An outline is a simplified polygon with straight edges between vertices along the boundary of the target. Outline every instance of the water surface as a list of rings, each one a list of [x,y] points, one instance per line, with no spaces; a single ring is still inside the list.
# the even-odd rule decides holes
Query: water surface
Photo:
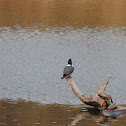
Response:
[[[47,31],[39,31],[39,29],[34,29],[32,32],[28,29],[24,29],[14,30],[7,28],[0,31],[1,36],[0,43],[0,68],[1,86],[0,97],[3,98],[17,99],[18,98],[29,99],[34,101],[38,101],[44,103],[61,103],[75,104],[82,103],[76,97],[73,93],[70,86],[65,80],[61,80],[62,73],[64,66],[66,66],[69,58],[72,58],[75,69],[73,75],[73,79],[76,83],[82,92],[88,96],[95,93],[98,88],[100,84],[104,83],[105,79],[109,73],[112,77],[108,85],[107,90],[113,98],[113,101],[119,104],[125,104],[126,89],[125,80],[126,72],[125,68],[126,56],[126,47],[125,42],[126,38],[124,29],[111,28],[105,28],[98,32],[96,27],[95,29],[85,28],[78,30],[69,29],[69,32],[60,30],[57,34],[57,30]]]
[[[9,99],[0,100],[0,125],[2,126],[6,125],[13,126],[21,125],[26,126],[77,126],[84,126],[82,125],[89,126],[104,126],[109,125],[113,126],[117,125],[124,126],[126,123],[126,119],[125,121],[126,116],[125,115],[116,117],[105,117],[100,114],[100,112],[94,109],[84,105],[70,105],[50,104],[44,104],[28,101],[23,100],[19,99],[16,101]]]
[[[33,26],[48,27],[69,27],[83,28],[85,26],[95,27],[100,26],[109,26],[116,25],[121,27],[126,26],[126,14],[125,16],[126,11],[125,7],[126,5],[126,1],[124,0],[102,0],[104,1],[94,0],[91,1],[87,0],[70,0],[72,1],[64,0],[37,0],[31,1],[33,0],[25,0],[19,1],[13,0],[9,1],[5,0],[0,0],[0,26],[8,26],[13,27],[11,26],[19,25],[22,27],[30,26],[33,27]]]
[[[87,96],[96,92],[100,84],[104,83],[104,82],[109,73],[112,76],[106,89],[108,93],[112,96],[114,102],[118,104],[126,104],[125,95],[126,97],[126,68],[125,64],[126,60],[126,4],[126,0],[105,0],[101,1],[97,0],[70,0],[72,1],[64,0],[25,0],[20,1],[12,0],[0,0],[0,99],[5,99],[0,101],[2,106],[6,106],[1,113],[2,119],[1,124],[17,125],[19,124],[28,125],[67,125],[71,123],[81,110],[82,107],[78,108],[76,104],[82,104],[79,99],[75,96],[66,80],[61,80],[63,68],[67,65],[68,58],[72,58],[73,63],[75,70],[72,76],[79,89]],[[88,125],[97,125],[99,119],[103,121],[104,118],[99,114],[93,117],[86,108],[88,114],[88,118],[85,118],[85,111],[81,121],[73,125],[83,125],[86,121]],[[52,107],[45,119],[47,122],[40,122],[44,116],[36,115],[35,121],[31,122],[29,120],[34,120],[31,116],[34,110],[33,109],[37,103],[39,109],[35,111],[48,111],[48,106]],[[120,125],[125,125],[126,123],[123,117],[119,119],[110,121],[112,126],[118,124]],[[25,104],[23,101],[14,103],[9,103],[5,100],[6,98],[16,100],[20,98],[27,101]],[[18,114],[20,115],[19,120],[23,120],[24,116],[22,115],[25,113],[29,119],[21,122],[13,121]],[[63,116],[61,122],[57,120],[59,111],[61,112],[62,109],[62,113],[67,113],[66,115],[61,114]],[[28,111],[22,114],[21,110],[27,106]],[[70,115],[67,112],[72,108]],[[58,105],[58,109],[54,108]],[[11,113],[8,117],[7,113]],[[52,110],[54,113],[51,115]],[[76,105],[73,107],[70,105]],[[15,110],[14,114],[12,110]],[[14,118],[10,118],[14,116]],[[52,119],[54,115],[54,119]]]

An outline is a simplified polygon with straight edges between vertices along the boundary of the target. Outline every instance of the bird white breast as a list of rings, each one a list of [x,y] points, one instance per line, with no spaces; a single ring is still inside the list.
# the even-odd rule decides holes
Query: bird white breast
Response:
[[[69,64],[66,66],[72,66],[72,67],[74,66]]]

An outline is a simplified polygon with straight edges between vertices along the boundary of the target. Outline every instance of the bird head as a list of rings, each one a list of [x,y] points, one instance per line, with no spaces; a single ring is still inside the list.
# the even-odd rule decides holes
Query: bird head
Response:
[[[72,65],[72,62],[71,57],[68,61],[68,64],[71,65]]]

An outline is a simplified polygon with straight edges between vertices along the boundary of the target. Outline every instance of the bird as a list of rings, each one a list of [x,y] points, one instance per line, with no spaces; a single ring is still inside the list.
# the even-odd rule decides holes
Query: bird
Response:
[[[60,78],[63,79],[69,77],[71,77],[69,76],[73,73],[74,69],[71,58],[68,60],[68,65],[64,68],[63,72],[63,76]]]

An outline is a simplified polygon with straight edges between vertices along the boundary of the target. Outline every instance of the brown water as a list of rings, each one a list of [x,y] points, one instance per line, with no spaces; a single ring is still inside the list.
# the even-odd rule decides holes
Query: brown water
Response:
[[[126,1],[124,0],[78,0],[70,0],[72,1],[64,0],[23,0],[19,1],[15,0],[0,0],[0,99],[5,99],[0,101],[0,117],[1,115],[0,125],[61,125],[78,125],[76,126],[87,125],[118,125],[122,126],[126,125],[125,116],[112,118],[105,118],[95,111],[84,106],[84,111],[82,106],[75,106],[78,104],[82,104],[74,94],[66,81],[61,79],[63,69],[66,64],[68,59],[72,58],[75,70],[72,76],[78,87],[84,94],[88,96],[95,93],[100,84],[104,82],[109,73],[112,77],[106,89],[112,97],[114,102],[118,104],[126,104],[126,83],[126,36]],[[20,98],[25,100],[27,102],[16,100]],[[7,101],[6,99],[13,99],[14,100]],[[27,118],[24,117],[26,113]],[[73,123],[75,118],[75,124]],[[36,113],[35,115],[31,113]]]
[[[22,0],[17,2],[17,0],[8,0],[10,1],[4,0],[0,0],[0,26],[8,26],[12,27],[13,26],[18,25],[22,27],[30,26],[51,27],[69,27],[82,28],[85,26],[93,27],[102,26],[108,26],[106,27],[113,25],[121,26],[122,27],[126,25],[126,14],[125,16],[126,11],[125,7],[126,5],[126,1],[124,0],[102,0],[104,1],[96,0],[91,0],[93,1],[85,0],[70,0],[72,1],[64,0],[33,0],[35,1],[29,0]]]
[[[77,106],[72,105],[68,105],[52,104],[47,104],[43,105],[39,103],[31,102],[29,102],[22,100],[15,101],[11,100],[1,100],[0,103],[0,125],[2,126],[6,125],[11,126],[15,126],[19,125],[24,126],[66,126],[90,126],[104,126],[109,125],[113,126],[117,125],[124,126],[126,123],[126,119],[125,121],[126,116],[125,115],[120,117],[105,117],[99,114],[101,113],[92,108],[88,108],[87,106],[81,105],[75,105]]]

